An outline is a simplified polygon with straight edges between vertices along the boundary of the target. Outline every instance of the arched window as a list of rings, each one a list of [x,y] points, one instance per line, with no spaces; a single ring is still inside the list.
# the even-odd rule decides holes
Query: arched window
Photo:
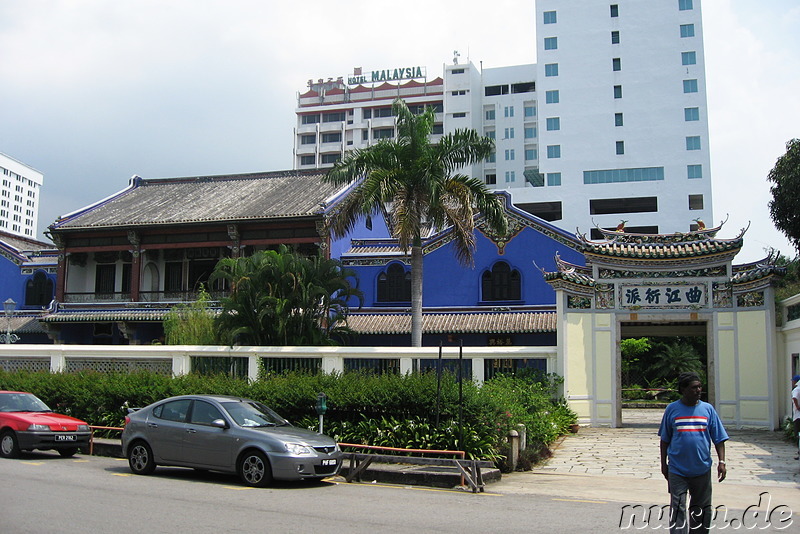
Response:
[[[513,301],[521,299],[521,279],[519,271],[515,269],[511,269],[507,262],[496,262],[491,271],[485,271],[482,276],[482,301]]]
[[[43,307],[48,306],[54,296],[54,282],[42,271],[37,271],[32,278],[28,279],[26,283],[25,306],[39,306]]]
[[[410,272],[406,272],[401,263],[392,263],[387,270],[379,275],[377,285],[377,302],[411,302],[411,277]]]

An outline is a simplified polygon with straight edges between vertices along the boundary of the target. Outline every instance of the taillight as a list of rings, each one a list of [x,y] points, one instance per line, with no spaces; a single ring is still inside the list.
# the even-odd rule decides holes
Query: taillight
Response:
[[[130,422],[130,418],[129,416],[125,416],[125,426],[128,426],[126,425]]]

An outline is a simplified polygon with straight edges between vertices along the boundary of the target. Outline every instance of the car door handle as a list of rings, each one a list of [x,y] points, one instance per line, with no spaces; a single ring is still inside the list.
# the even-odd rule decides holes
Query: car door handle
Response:
[[[148,423],[148,427],[153,428],[158,428],[158,424],[154,423]]]
[[[198,431],[194,430],[196,429],[190,428],[185,430],[187,431],[185,432],[190,433],[195,433]]]

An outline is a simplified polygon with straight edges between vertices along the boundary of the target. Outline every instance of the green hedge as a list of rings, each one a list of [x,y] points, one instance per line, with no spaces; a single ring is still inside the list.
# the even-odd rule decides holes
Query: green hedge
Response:
[[[260,400],[294,423],[316,429],[319,422],[314,408],[318,392],[326,393],[328,410],[325,419],[325,432],[342,442],[410,448],[454,449],[467,451],[472,457],[498,459],[507,432],[521,423],[528,427],[528,442],[537,447],[548,444],[567,431],[576,418],[563,400],[556,397],[558,377],[541,375],[533,378],[497,377],[479,387],[470,380],[462,383],[462,427],[458,427],[459,385],[453,374],[443,373],[439,403],[439,426],[436,426],[437,400],[437,381],[435,373],[399,375],[350,372],[342,374],[279,374],[254,382],[222,375],[206,376],[192,374],[173,378],[147,372],[116,374],[89,372],[52,374],[44,372],[0,372],[0,389],[29,391],[37,395],[53,409],[85,420],[96,426],[123,426],[125,411],[123,406],[141,407],[169,396],[196,393],[235,395]]]

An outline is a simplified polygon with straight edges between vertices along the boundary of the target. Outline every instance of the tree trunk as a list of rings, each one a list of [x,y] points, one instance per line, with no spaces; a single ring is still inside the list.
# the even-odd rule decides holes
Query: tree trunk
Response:
[[[423,254],[421,245],[411,246],[411,311],[412,315],[411,328],[412,347],[422,347],[422,333],[423,329],[422,320],[422,293],[423,271]]]

